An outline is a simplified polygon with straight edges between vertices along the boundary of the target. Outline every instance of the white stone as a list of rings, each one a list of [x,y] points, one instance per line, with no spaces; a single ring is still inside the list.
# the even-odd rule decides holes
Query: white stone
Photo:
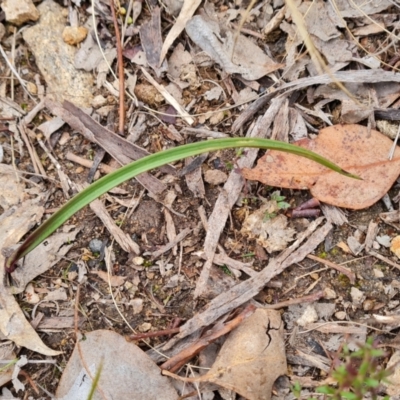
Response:
[[[213,185],[218,185],[226,182],[227,178],[228,178],[227,174],[222,171],[218,170],[207,170],[204,175],[204,180],[208,183],[212,184]]]
[[[346,317],[346,312],[343,311],[339,311],[334,314],[337,319],[340,320],[344,320]]]
[[[308,305],[305,310],[301,317],[296,321],[298,325],[303,327],[318,320],[318,315],[316,310],[313,305]]]
[[[378,278],[383,278],[384,276],[383,272],[380,269],[374,268],[373,271],[375,277]]]
[[[104,106],[107,104],[107,100],[104,96],[100,95],[98,95],[94,97],[91,103],[92,107],[96,109],[97,108]]]
[[[366,296],[365,295],[362,291],[355,287],[352,287],[350,293],[352,300],[353,305],[357,307],[361,306],[362,302],[364,301]]]
[[[324,298],[327,299],[335,299],[337,297],[336,293],[333,289],[326,287],[324,290]]]
[[[5,13],[6,22],[7,21],[14,24],[19,26],[28,21],[37,21],[39,18],[39,13],[31,0],[3,0],[1,7]]]
[[[134,257],[133,260],[132,260],[135,265],[143,265],[144,261],[145,261],[143,257],[137,256],[139,257]]]

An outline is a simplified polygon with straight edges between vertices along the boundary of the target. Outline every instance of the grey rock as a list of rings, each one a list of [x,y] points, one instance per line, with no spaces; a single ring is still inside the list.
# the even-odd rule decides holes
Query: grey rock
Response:
[[[5,17],[7,21],[14,24],[19,26],[28,21],[37,21],[39,18],[39,13],[31,0],[3,0],[1,7],[5,13]]]
[[[101,240],[97,239],[92,239],[89,243],[89,248],[92,253],[100,253],[103,243]]]
[[[90,107],[93,97],[92,93],[93,81],[91,74],[84,71],[78,71],[74,66],[74,60],[76,48],[67,44],[63,41],[62,34],[67,22],[63,12],[63,8],[51,0],[46,0],[38,6],[40,15],[40,19],[38,23],[23,32],[23,38],[31,50],[35,57],[36,63],[47,83],[49,96],[54,100],[61,102],[64,100],[68,100],[78,106],[85,107]]]

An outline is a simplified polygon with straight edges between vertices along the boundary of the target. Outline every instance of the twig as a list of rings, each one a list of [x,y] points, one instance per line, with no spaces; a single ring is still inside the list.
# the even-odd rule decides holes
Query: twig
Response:
[[[180,328],[179,327],[177,328],[173,328],[162,330],[138,334],[133,334],[126,337],[127,342],[128,341],[135,341],[147,338],[169,335],[180,332]]]
[[[27,148],[31,158],[34,169],[36,174],[39,174],[45,177],[47,177],[47,175],[42,164],[38,155],[27,134],[27,129],[25,123],[21,123],[17,126],[21,134],[23,140]]]
[[[9,60],[2,46],[0,44],[0,52],[7,64],[10,69],[15,77],[17,78],[21,85],[24,91],[28,94],[29,98],[33,101],[36,106],[37,102],[32,96],[26,88],[25,82],[22,79],[12,64]]]
[[[323,259],[314,255],[309,254],[307,257],[308,258],[321,263],[329,267],[333,268],[347,276],[352,284],[354,284],[355,280],[355,275],[353,272],[346,268],[340,265],[334,263],[328,260]]]
[[[263,305],[262,309],[263,308],[266,309],[274,309],[274,310],[286,307],[297,304],[316,301],[324,297],[324,293],[322,290],[311,295],[298,298],[292,299],[274,304]]]
[[[125,99],[124,76],[123,57],[122,53],[121,38],[118,26],[118,23],[115,11],[114,5],[114,1],[110,0],[110,5],[114,24],[116,40],[117,54],[118,66],[119,88],[119,133],[122,137],[124,135],[125,113]]]
[[[64,173],[61,166],[58,162],[49,151],[43,142],[39,137],[36,137],[37,141],[39,144],[56,168],[56,170],[60,179],[61,186],[64,193],[65,198],[68,199],[70,198],[69,191],[70,188],[73,188],[73,185],[71,181],[68,176]]]
[[[400,269],[400,265],[392,261],[386,257],[385,257],[378,253],[372,250],[371,249],[368,253],[368,254],[373,256],[398,269]]]
[[[248,305],[236,318],[226,323],[221,327],[217,325],[197,341],[179,353],[172,357],[163,364],[161,365],[161,369],[171,372],[175,372],[176,371],[202,350],[220,337],[225,335],[240,324],[242,321],[252,315],[257,308],[253,305]]]
[[[66,159],[70,161],[72,161],[83,166],[87,168],[91,168],[93,164],[93,161],[80,157],[70,152],[69,151],[66,155]],[[100,163],[99,168],[102,173],[108,174],[116,170],[116,168],[111,167],[105,164]]]

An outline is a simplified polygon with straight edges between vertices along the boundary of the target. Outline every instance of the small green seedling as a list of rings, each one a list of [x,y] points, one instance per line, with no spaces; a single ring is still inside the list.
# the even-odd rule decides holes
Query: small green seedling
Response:
[[[334,386],[330,385],[324,385],[317,388],[316,393],[325,395],[324,399],[337,400],[363,400],[367,394],[369,399],[374,400],[378,399],[379,386],[383,383],[387,382],[387,378],[392,374],[392,371],[382,368],[381,364],[381,360],[385,353],[376,347],[372,338],[368,338],[365,344],[357,351],[351,352],[346,344],[339,358],[344,361],[332,372],[331,376],[338,383]],[[295,383],[292,388],[292,393],[297,399],[301,399],[301,384]],[[382,400],[389,400],[389,396],[381,397]],[[309,397],[308,400],[317,400],[313,397]]]
[[[271,201],[276,201],[278,210],[285,210],[289,208],[290,208],[290,204],[284,201],[285,200],[285,196],[280,195],[280,191],[277,191],[271,194]],[[263,219],[265,221],[275,218],[277,216],[277,212],[266,212]]]

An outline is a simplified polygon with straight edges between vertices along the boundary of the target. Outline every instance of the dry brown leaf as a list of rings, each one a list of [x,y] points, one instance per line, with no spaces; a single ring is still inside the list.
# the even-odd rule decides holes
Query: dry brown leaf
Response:
[[[14,271],[13,276],[16,283],[13,287],[12,293],[17,294],[22,292],[28,283],[54,266],[62,257],[66,255],[73,245],[73,243],[77,235],[81,230],[81,228],[76,228],[70,224],[63,227],[62,231],[52,235],[28,254],[24,258],[19,267]]]
[[[0,185],[1,189],[0,196],[0,206],[5,210],[9,209],[12,206],[17,204],[22,201],[23,197],[23,193],[25,186],[18,181],[18,172],[14,170],[12,166],[5,164],[0,163]]]
[[[201,0],[185,0],[179,15],[172,27],[168,33],[167,37],[166,37],[161,50],[159,65],[162,63],[168,50],[172,44],[184,29],[187,22],[193,15],[196,10],[201,3]]]
[[[98,371],[102,368],[93,398],[94,400],[115,399],[130,399],[134,400],[149,399],[177,400],[179,396],[167,378],[162,376],[158,367],[139,347],[127,342],[124,337],[114,332],[105,330],[99,330],[85,334],[85,340],[79,340],[70,358],[61,378],[56,395],[57,399],[62,400],[72,399],[77,400],[87,400],[93,385],[93,379]]]
[[[12,288],[5,285],[5,279],[0,279],[0,331],[6,338],[14,342],[19,346],[25,347],[31,350],[45,355],[52,356],[60,354],[59,352],[47,347],[25,317],[16,300],[12,294]],[[25,201],[18,206],[14,206],[3,213],[0,217],[0,242],[4,250],[5,249],[15,244],[36,224],[40,221],[44,211],[44,207],[37,205],[42,201],[45,196],[39,196],[38,198]],[[4,277],[4,256],[0,251],[0,264],[1,276]]]
[[[235,32],[228,29],[217,21],[204,15],[197,15],[187,22],[185,29],[189,37],[206,53],[223,68],[226,73],[231,74],[237,73],[247,80],[256,80],[283,67],[285,65],[275,63],[271,58],[266,55],[264,51],[249,39],[243,35],[239,35],[235,45]],[[223,31],[224,38],[221,36]]]
[[[110,285],[114,287],[123,285],[126,279],[126,277],[110,275],[108,275],[108,273],[104,271],[92,271],[93,274],[95,274],[104,281],[108,283],[110,280]]]
[[[252,170],[244,168],[241,172],[245,178],[251,180],[257,180],[268,185],[296,189],[310,189],[312,196],[323,202],[341,207],[353,209],[361,209],[369,207],[384,196],[398,177],[400,172],[400,150],[396,149],[393,160],[388,161],[388,154],[393,142],[377,131],[372,130],[369,135],[368,128],[360,125],[336,125],[321,130],[316,140],[303,139],[295,143],[299,146],[313,151],[333,161],[347,171],[360,176],[363,180],[358,180],[346,177],[330,170],[310,160],[286,153],[275,151],[269,151],[259,160],[257,166]]]
[[[276,379],[287,372],[285,349],[283,337],[283,325],[278,311],[257,309],[255,313],[248,318],[229,335],[222,348],[215,362],[207,375],[209,381],[234,391],[247,399],[253,400],[257,399],[270,400],[272,387]]]

